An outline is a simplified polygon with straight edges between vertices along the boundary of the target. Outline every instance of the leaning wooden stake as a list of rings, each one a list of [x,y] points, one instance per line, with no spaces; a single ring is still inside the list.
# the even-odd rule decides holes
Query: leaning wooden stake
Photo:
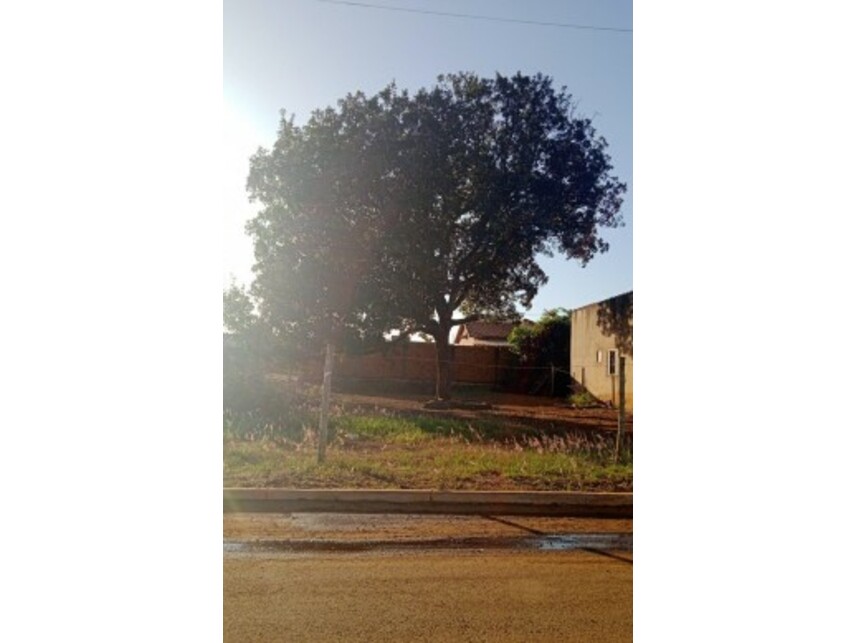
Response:
[[[614,456],[614,462],[618,463],[623,437],[625,426],[625,356],[619,356],[619,405],[618,420],[616,444]]]
[[[333,344],[329,341],[326,345],[323,378],[322,394],[319,427],[318,446],[318,462],[321,463],[325,461],[326,453],[326,447],[328,439],[328,422],[333,360]]]

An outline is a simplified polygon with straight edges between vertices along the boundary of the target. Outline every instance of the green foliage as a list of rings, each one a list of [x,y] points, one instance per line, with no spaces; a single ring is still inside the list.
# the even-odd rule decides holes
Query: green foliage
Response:
[[[234,284],[223,292],[223,324],[228,333],[224,333],[224,360],[225,370],[230,372],[238,370],[242,372],[265,373],[271,365],[280,364],[292,353],[298,352],[293,346],[291,351],[272,331],[270,327],[262,321],[256,311],[256,305],[247,290]]]
[[[315,420],[312,413],[313,407],[307,398],[295,391],[285,390],[257,374],[228,371],[225,367],[224,372],[223,407],[224,438],[257,439],[279,437],[295,440],[301,438],[305,430],[313,424]]]
[[[282,116],[277,141],[271,151],[261,149],[252,157],[247,186],[251,199],[263,205],[259,213],[246,227],[254,241],[256,261],[252,294],[259,299],[261,317],[284,341],[312,352],[329,340],[340,342],[345,335],[351,344],[378,339],[387,324],[379,316],[379,301],[366,298],[365,285],[378,268],[376,258],[381,236],[385,233],[391,210],[386,186],[395,148],[391,127],[395,120],[389,100],[356,93],[340,101],[337,109],[316,110],[303,128]]]
[[[570,320],[568,311],[562,307],[545,311],[537,322],[530,324],[521,324],[513,329],[508,339],[512,349],[519,357],[521,362],[529,365],[546,366],[553,365],[559,367],[567,368],[570,355]]]
[[[230,287],[223,292],[223,327],[231,333],[240,333],[248,331],[254,324],[257,318],[254,313],[254,304],[246,290],[233,282]]]
[[[271,151],[261,150],[252,158],[247,190],[263,208],[247,228],[255,243],[256,265],[252,294],[259,300],[261,317],[278,335],[304,347],[317,346],[328,338],[348,337],[351,344],[377,342],[384,331],[423,332],[434,338],[442,365],[449,359],[448,336],[454,324],[488,315],[510,318],[518,305],[528,306],[547,277],[535,261],[538,254],[558,252],[584,263],[608,247],[599,230],[619,225],[623,186],[613,175],[605,140],[597,136],[589,119],[574,117],[571,95],[553,88],[551,79],[542,75],[484,78],[464,73],[439,77],[436,86],[410,94],[391,85],[370,98],[359,92],[340,100],[337,106],[315,111],[303,128],[282,117],[278,137]],[[449,394],[447,371],[441,368],[438,394]]]
[[[570,321],[569,312],[561,307],[544,311],[540,319],[532,324],[522,324],[513,329],[508,340],[521,363],[528,366],[546,368],[555,367],[562,370],[555,374],[554,389],[555,394],[560,395],[567,392],[570,381],[569,369],[570,349]]]
[[[621,452],[618,465],[613,463],[614,443],[612,438],[597,434],[588,435],[548,434],[536,431],[510,435],[509,427],[492,426],[456,418],[412,417],[343,414],[337,418],[337,437],[331,446],[325,464],[316,463],[311,442],[301,438],[285,439],[256,434],[252,440],[231,436],[224,444],[224,485],[229,486],[256,486],[479,489],[628,490],[632,487],[633,471],[630,440]]]
[[[603,406],[603,404],[588,391],[584,389],[582,389],[569,396],[568,401],[574,406],[584,408],[594,406]]]
[[[469,73],[441,77],[437,85],[411,96],[397,95],[394,103],[401,108],[401,150],[397,160],[396,201],[399,209],[390,235],[385,241],[384,268],[378,286],[402,326],[420,329],[438,338],[445,335],[457,309],[467,314],[513,318],[517,303],[527,307],[546,277],[534,259],[540,252],[559,251],[584,263],[608,246],[599,236],[599,228],[618,226],[623,185],[611,176],[605,141],[596,136],[589,120],[572,116],[570,95],[553,89],[550,78],[539,75],[481,79]]]
[[[224,324],[235,332],[224,334],[223,355],[223,409],[224,431],[226,435],[249,437],[281,435],[295,436],[300,434],[308,421],[307,400],[297,389],[275,384],[266,377],[273,364],[287,360],[288,352],[266,326],[259,321],[245,304],[250,300],[244,292],[234,286],[224,293]]]
[[[402,442],[419,442],[435,437],[452,437],[467,442],[495,440],[501,437],[509,437],[508,428],[494,422],[483,420],[472,421],[455,418],[420,416],[403,417],[364,415],[344,415],[335,419],[334,423],[339,434],[350,433],[362,436]]]

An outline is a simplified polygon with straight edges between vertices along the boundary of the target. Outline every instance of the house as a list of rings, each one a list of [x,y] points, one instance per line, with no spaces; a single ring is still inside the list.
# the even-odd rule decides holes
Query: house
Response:
[[[521,323],[532,323],[524,319],[524,322],[512,321],[505,322],[479,321],[469,322],[458,327],[453,343],[457,345],[468,346],[494,346],[509,347],[507,339],[512,330]]]
[[[570,311],[571,339],[570,359],[572,378],[595,397],[614,406],[619,406],[619,381],[620,357],[625,357],[625,406],[628,411],[633,410],[633,291],[632,291]]]

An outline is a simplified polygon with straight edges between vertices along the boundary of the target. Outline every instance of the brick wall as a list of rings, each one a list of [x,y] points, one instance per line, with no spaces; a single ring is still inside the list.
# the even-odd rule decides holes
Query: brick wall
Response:
[[[435,346],[431,343],[403,343],[393,345],[386,351],[365,355],[337,355],[334,370],[334,379],[379,380],[398,380],[434,382],[436,375],[436,363]],[[480,384],[498,384],[504,382],[510,375],[508,368],[513,364],[514,356],[508,348],[487,346],[453,346],[453,368],[452,377],[454,382]],[[302,377],[311,381],[322,379],[323,360],[319,358],[306,363],[301,368]]]

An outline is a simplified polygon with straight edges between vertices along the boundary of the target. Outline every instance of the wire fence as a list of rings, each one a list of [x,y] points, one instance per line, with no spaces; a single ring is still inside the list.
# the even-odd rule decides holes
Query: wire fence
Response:
[[[620,405],[620,386],[618,372],[607,371],[618,364],[603,362],[583,365],[576,363],[571,368],[568,361],[560,364],[527,363],[505,346],[450,346],[452,358],[438,362],[435,344],[410,343],[397,345],[374,353],[356,354],[340,353],[335,356],[333,367],[333,381],[343,390],[412,390],[428,393],[437,387],[439,366],[446,366],[450,384],[457,386],[486,386],[495,391],[525,395],[560,397],[576,406],[604,404],[616,408]],[[310,384],[322,382],[323,360],[314,355],[276,366],[274,372],[298,378]],[[628,381],[625,399],[630,410],[632,406],[632,384]],[[627,372],[630,377],[630,365]]]
[[[438,361],[433,346],[420,347],[363,355],[338,354],[333,369],[333,376],[336,381],[368,382],[389,380],[435,384],[439,367],[447,367],[451,383],[467,385],[488,385],[511,392],[526,394],[568,395],[574,391],[574,379],[567,363],[560,365],[520,363],[516,355],[504,347],[454,347],[452,359]],[[311,359],[294,366],[304,379],[312,381],[320,380],[323,370],[321,360]]]
[[[340,355],[338,359],[353,359],[357,360],[369,358],[382,359],[395,362],[422,363],[434,365],[441,364],[445,364],[463,366],[470,368],[478,368],[502,370],[539,371],[549,371],[553,370],[571,375],[570,372],[554,366],[534,366],[514,364],[495,364],[483,363],[459,359],[445,360],[440,360],[433,358],[389,357],[385,357],[381,354],[371,354],[367,356],[359,356],[351,357]]]

